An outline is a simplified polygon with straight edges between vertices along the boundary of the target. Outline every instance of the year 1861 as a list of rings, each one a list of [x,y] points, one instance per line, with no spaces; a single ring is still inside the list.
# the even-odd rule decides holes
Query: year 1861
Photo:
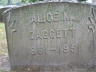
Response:
[[[41,46],[36,47],[32,46],[33,47],[27,47],[28,51],[30,51],[32,55],[39,54],[41,55],[45,53],[46,55],[48,52],[49,51],[54,51],[58,50],[59,53],[63,52],[64,53],[68,53],[69,52],[74,53],[76,48],[76,44],[73,44],[70,46],[66,44],[62,45],[64,46],[53,48],[47,48],[49,47],[44,48]]]

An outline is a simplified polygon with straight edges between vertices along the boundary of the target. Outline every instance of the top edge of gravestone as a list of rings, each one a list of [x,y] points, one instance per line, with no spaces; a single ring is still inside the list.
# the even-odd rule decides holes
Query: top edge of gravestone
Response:
[[[24,7],[31,5],[43,4],[54,3],[64,3],[77,4],[85,5],[96,6],[96,4],[84,2],[81,3],[72,1],[38,1],[34,3],[31,3],[25,4],[21,6],[15,7],[10,8],[4,11],[3,14],[4,14],[13,10],[16,9]]]

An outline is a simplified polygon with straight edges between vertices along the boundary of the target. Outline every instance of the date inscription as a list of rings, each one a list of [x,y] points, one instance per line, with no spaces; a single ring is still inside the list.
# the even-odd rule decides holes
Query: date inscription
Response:
[[[42,47],[44,46],[33,47],[35,46],[29,47],[27,47],[27,50],[31,52],[32,55],[41,54],[39,55],[46,54],[50,51],[54,51],[60,53],[68,53],[69,52],[73,53],[77,50],[75,50],[76,48],[76,44],[72,44],[71,46],[67,44],[64,44],[60,49],[59,47],[59,51],[57,47],[55,50],[52,50],[52,48],[47,48],[49,49]],[[29,52],[28,51],[28,53],[29,53]]]
[[[31,53],[32,55],[41,54],[39,55],[46,54],[47,54],[53,51],[56,52],[60,53],[59,54],[63,53],[67,53],[71,52],[72,53],[76,52],[76,45],[74,41],[76,40],[74,40],[75,36],[76,28],[75,27],[71,27],[70,29],[65,28],[61,29],[55,29],[41,30],[34,31],[34,30],[29,32],[29,37],[30,35],[29,39],[32,45],[29,47],[27,47],[28,54],[29,53]],[[68,38],[69,40],[72,39],[73,40],[72,43],[67,43]]]
[[[31,20],[30,28],[28,33],[29,35],[30,46],[28,47],[27,48],[28,55],[30,52],[33,55],[41,54],[39,55],[45,54],[49,54],[51,52],[55,52],[53,53],[58,52],[59,54],[64,53],[75,53],[76,51],[76,47],[77,47],[75,43],[77,42],[75,42],[76,32],[76,28],[73,24],[74,22],[78,22],[80,20],[76,19],[73,19],[73,17],[67,17],[65,12],[62,14],[55,12],[54,13],[50,12],[46,14],[36,14],[36,15],[34,14],[32,15]]]

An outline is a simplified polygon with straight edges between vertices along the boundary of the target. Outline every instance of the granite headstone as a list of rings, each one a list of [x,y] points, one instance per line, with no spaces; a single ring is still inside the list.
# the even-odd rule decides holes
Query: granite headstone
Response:
[[[4,12],[4,18],[6,29],[7,40],[9,53],[10,63],[11,67],[18,66],[34,66],[38,68],[39,66],[39,71],[44,72],[49,72],[46,70],[52,70],[60,72],[95,72],[96,58],[96,6],[91,4],[78,3],[64,2],[45,2],[47,3],[39,2],[41,3],[36,3],[27,5],[20,7],[12,9],[10,9]],[[81,68],[86,68],[83,70],[79,68]],[[93,71],[89,70],[92,69]],[[76,69],[73,68],[77,67],[76,68]]]

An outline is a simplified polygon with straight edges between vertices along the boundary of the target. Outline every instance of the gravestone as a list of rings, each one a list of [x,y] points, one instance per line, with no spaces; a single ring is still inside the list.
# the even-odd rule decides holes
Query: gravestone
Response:
[[[0,8],[0,22],[3,22],[3,12],[7,9],[9,8]]]
[[[6,30],[7,39],[8,47],[10,62],[11,67],[19,68],[24,67],[23,69],[28,69],[29,71],[30,72],[33,70],[33,71],[42,72],[87,72],[96,72],[95,68],[96,64],[96,31],[95,26],[96,28],[96,22],[95,18],[96,14],[96,6],[91,4],[74,3],[68,2],[45,2],[47,3],[39,2],[41,3],[37,3],[26,5],[21,7],[10,9],[4,12],[4,18]]]
[[[3,12],[8,9],[11,8],[15,7],[19,7],[20,6],[12,5],[8,5],[10,6],[6,6],[0,7],[0,22],[3,22]]]

